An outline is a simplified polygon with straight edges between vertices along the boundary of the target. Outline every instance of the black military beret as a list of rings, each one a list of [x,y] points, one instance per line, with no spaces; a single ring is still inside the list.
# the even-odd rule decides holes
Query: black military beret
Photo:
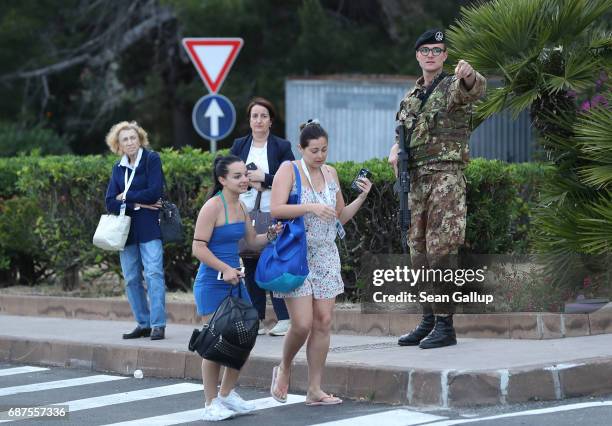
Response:
[[[431,44],[444,43],[446,38],[443,30],[439,29],[430,29],[421,34],[418,38],[415,44],[415,50],[418,50],[421,45],[427,44]]]

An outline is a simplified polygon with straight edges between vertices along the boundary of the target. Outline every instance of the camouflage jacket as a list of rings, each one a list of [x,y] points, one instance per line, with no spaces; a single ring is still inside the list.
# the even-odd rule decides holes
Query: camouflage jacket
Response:
[[[469,153],[468,142],[471,131],[472,104],[484,94],[486,89],[486,79],[476,71],[476,79],[473,88],[469,92],[453,74],[442,79],[430,96],[420,112],[421,101],[417,96],[426,90],[423,77],[418,79],[414,88],[407,93],[401,102],[397,118],[408,130],[414,124],[410,145],[410,165],[412,169],[424,166],[434,170],[452,168],[463,168],[469,160]]]

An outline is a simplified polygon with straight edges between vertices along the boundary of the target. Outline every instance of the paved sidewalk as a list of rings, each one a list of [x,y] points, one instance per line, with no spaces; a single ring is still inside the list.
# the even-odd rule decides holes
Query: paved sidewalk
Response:
[[[556,339],[566,337],[574,337],[612,333],[612,303],[606,307],[589,314],[541,313],[501,313],[472,315],[466,314],[457,314],[454,318],[454,323],[458,337],[471,338],[531,339]],[[0,294],[0,314],[11,315],[37,316],[74,319],[130,321],[133,316],[127,300],[122,300],[103,298],[92,298],[10,295]],[[362,314],[360,305],[341,304],[336,306],[332,323],[332,332],[338,334],[353,334],[375,336],[398,336],[415,327],[421,321],[421,314],[396,311]],[[168,302],[166,306],[168,322],[172,324],[199,324],[201,318],[197,315],[194,303]],[[266,317],[266,326],[271,327],[275,321],[275,314],[269,305]]]
[[[325,376],[325,390],[349,397],[371,399],[375,401],[421,405],[448,406],[480,405],[561,399],[567,397],[612,393],[612,335],[603,335],[546,340],[485,339],[460,339],[457,346],[433,350],[397,346],[396,338],[352,335],[333,335]],[[54,365],[130,374],[138,367],[148,376],[189,378],[200,379],[200,358],[186,349],[194,325],[168,325],[165,341],[152,341],[148,339],[122,340],[120,334],[133,328],[134,322],[69,319],[0,315],[0,361]],[[269,386],[271,368],[278,363],[283,338],[260,335],[250,359],[241,376],[241,384],[263,387]],[[306,385],[305,352],[298,353],[292,375],[292,391],[305,391]]]

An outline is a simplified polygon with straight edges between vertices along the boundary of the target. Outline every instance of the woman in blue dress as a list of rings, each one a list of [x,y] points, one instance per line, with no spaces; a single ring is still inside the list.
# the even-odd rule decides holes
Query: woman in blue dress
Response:
[[[249,184],[249,180],[245,163],[237,156],[216,157],[213,169],[213,178],[214,186],[208,199],[200,210],[195,227],[192,249],[194,255],[201,263],[194,284],[194,296],[198,313],[207,322],[224,299],[230,294],[251,301],[243,281],[244,273],[238,269],[240,265],[238,242],[243,237],[251,248],[260,248],[275,237],[279,227],[268,230],[268,234],[257,235],[248,217],[245,206],[239,201],[239,195],[247,191]],[[249,412],[255,408],[253,404],[242,399],[233,389],[239,377],[239,370],[225,368],[219,391],[217,389],[221,365],[203,358],[202,370],[205,398],[204,420],[212,421],[225,419],[235,415]],[[222,273],[222,279],[218,279],[218,272]]]

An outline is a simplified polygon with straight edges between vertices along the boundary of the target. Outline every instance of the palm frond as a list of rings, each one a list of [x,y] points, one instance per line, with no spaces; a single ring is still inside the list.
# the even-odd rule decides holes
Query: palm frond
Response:
[[[535,100],[541,95],[537,87],[531,89],[520,95],[512,97],[507,104],[509,108],[512,113],[513,118],[516,119],[522,111],[530,107]]]
[[[543,73],[545,84],[545,88],[552,93],[556,93],[565,90],[581,91],[593,86],[593,70],[599,68],[600,62],[597,58],[588,51],[572,51],[565,55],[564,68],[561,75],[556,75],[548,73]]]
[[[612,187],[612,163],[611,165],[589,166],[585,166],[579,169],[579,175],[582,181],[586,184],[594,187],[600,189],[607,187]]]
[[[498,69],[498,64],[507,62],[508,58],[513,59],[522,58],[538,41],[536,37],[540,24],[538,19],[540,6],[548,0],[518,0],[511,2],[500,0],[494,0],[489,2],[462,9],[462,15],[455,25],[451,26],[448,33],[451,44],[451,58],[456,59],[461,58],[465,59],[478,69],[485,73],[494,72]]]
[[[592,155],[604,155],[606,160],[612,160],[612,110],[608,107],[599,106],[579,115],[575,127],[575,132],[576,138],[580,145],[581,149],[590,159]],[[612,105],[612,97],[608,96],[607,102]]]
[[[536,227],[536,231],[539,237],[536,242],[536,246],[541,252],[572,253],[579,252],[580,246],[576,238],[577,220],[576,210],[580,208],[576,203],[567,203],[564,205],[558,205],[545,208],[539,208],[534,220]]]
[[[578,226],[577,231],[579,238],[580,248],[582,252],[594,254],[612,253],[612,199],[609,193],[601,194],[598,201],[586,207],[583,213],[578,216]]]
[[[593,34],[590,40],[589,45],[589,49],[612,49],[612,33],[605,31],[598,31]]]
[[[575,137],[578,143],[581,158],[591,163],[579,168],[579,176],[584,183],[599,189],[612,185],[612,110],[607,107],[596,107],[580,115],[575,126]],[[612,100],[608,99],[609,104]]]
[[[548,4],[549,8],[547,14],[553,18],[550,23],[551,33],[551,41],[562,44],[568,44],[578,35],[582,33],[595,21],[603,17],[612,7],[612,1],[608,0],[558,0]]]
[[[497,88],[489,89],[484,100],[477,105],[475,112],[476,118],[481,121],[496,113],[500,112],[504,109],[508,95],[509,95],[510,89],[506,87]]]

